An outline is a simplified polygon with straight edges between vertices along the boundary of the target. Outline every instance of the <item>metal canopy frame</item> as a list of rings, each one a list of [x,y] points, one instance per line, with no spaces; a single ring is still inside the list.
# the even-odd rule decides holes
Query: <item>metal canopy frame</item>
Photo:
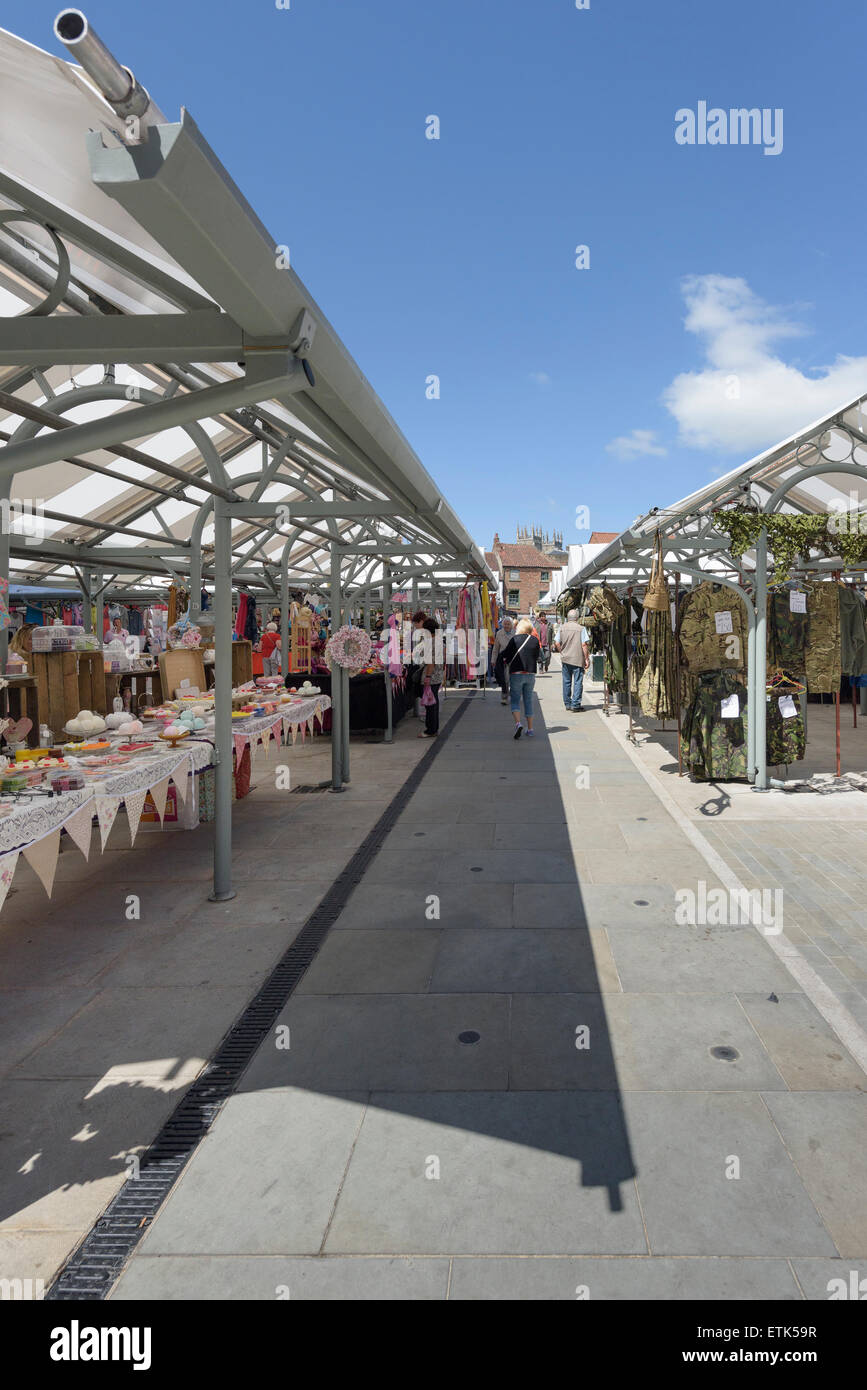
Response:
[[[759,791],[779,783],[769,777],[766,756],[766,609],[769,562],[767,530],[762,529],[755,550],[735,558],[720,513],[732,508],[750,508],[767,515],[781,510],[804,514],[839,511],[859,515],[867,511],[867,391],[670,508],[655,508],[640,517],[587,565],[567,576],[563,592],[574,591],[601,580],[623,589],[649,580],[657,532],[661,538],[665,570],[687,576],[693,582],[712,580],[736,589],[746,601],[749,632],[747,666],[749,779]],[[796,569],[801,576],[851,572],[841,557],[824,557],[812,550]]]
[[[195,612],[202,583],[213,585],[215,606],[217,807],[214,898],[231,898],[231,620],[233,584],[282,603],[286,662],[289,587],[329,592],[336,621],[352,597],[365,598],[372,587],[424,577],[447,586],[471,574],[493,580],[483,555],[443,497],[319,308],[186,111],[172,123],[150,102],[133,119],[104,83],[106,70],[125,72],[102,46],[94,64],[85,20],[81,70],[0,31],[0,75],[24,76],[11,122],[0,107],[7,139],[0,144],[0,296],[20,307],[17,316],[0,318],[0,498],[6,523],[0,536],[0,574],[33,586],[78,583],[87,602],[109,575],[156,599],[169,579],[188,581]],[[79,510],[50,503],[94,476],[105,477],[105,494]],[[34,129],[44,133],[35,177],[27,156]],[[348,775],[348,736],[339,755],[340,786]],[[45,125],[53,102],[62,130]],[[46,534],[33,535],[33,517]]]

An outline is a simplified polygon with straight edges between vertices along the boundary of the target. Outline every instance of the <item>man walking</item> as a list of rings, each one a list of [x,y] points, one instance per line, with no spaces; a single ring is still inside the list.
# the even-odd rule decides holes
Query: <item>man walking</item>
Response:
[[[567,620],[560,628],[555,646],[561,657],[564,707],[569,711],[578,712],[582,709],[582,700],[584,675],[590,664],[589,649],[589,633],[578,621],[578,611],[572,608],[567,614]]]
[[[550,646],[551,636],[551,628],[545,615],[541,613],[538,628],[538,634],[541,650],[540,666],[543,671],[547,673],[550,662],[551,650]]]

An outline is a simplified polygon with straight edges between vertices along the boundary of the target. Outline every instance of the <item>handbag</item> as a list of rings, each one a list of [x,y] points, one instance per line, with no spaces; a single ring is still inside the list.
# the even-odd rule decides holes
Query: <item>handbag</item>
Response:
[[[421,698],[421,703],[423,707],[430,707],[436,704],[436,698],[429,684],[424,686],[424,691]]]
[[[644,608],[651,611],[666,612],[670,611],[670,600],[668,588],[663,569],[662,546],[660,532],[657,528],[656,537],[656,548],[652,564],[650,581],[644,599]]]

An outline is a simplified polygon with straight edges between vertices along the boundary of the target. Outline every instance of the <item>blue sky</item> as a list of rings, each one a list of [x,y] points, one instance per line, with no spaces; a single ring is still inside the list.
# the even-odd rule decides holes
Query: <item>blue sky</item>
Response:
[[[565,0],[295,0],[283,11],[271,0],[150,0],[144,5],[88,0],[81,7],[118,57],[132,68],[172,120],[185,104],[321,306],[476,540],[513,539],[517,522],[561,529],[567,542],[587,539],[575,526],[576,507],[587,506],[594,529],[617,530],[653,505],[665,505],[867,387],[867,353],[859,310],[865,215],[863,175],[865,8],[851,0],[719,0],[591,0],[587,11]],[[769,157],[760,146],[676,144],[675,112],[707,106],[783,109],[783,153]],[[6,6],[2,25],[51,51],[57,2]],[[590,268],[575,269],[577,245],[590,246]],[[442,122],[439,141],[424,138],[430,114]],[[426,399],[426,378],[441,379],[441,399]]]

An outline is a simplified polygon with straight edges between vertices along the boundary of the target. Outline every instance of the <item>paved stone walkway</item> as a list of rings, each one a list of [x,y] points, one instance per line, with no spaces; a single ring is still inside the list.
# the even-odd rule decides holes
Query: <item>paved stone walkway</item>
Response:
[[[509,738],[510,717],[496,699],[475,700],[460,719],[285,1010],[273,1042],[262,1047],[117,1283],[117,1298],[317,1298],[573,1298],[585,1284],[592,1298],[827,1298],[827,1280],[867,1266],[867,1133],[863,1074],[754,926],[679,926],[673,917],[676,890],[716,880],[597,713],[565,714],[554,673],[537,681],[544,715],[535,740]],[[712,1055],[716,1047],[735,1050],[731,1061]]]

